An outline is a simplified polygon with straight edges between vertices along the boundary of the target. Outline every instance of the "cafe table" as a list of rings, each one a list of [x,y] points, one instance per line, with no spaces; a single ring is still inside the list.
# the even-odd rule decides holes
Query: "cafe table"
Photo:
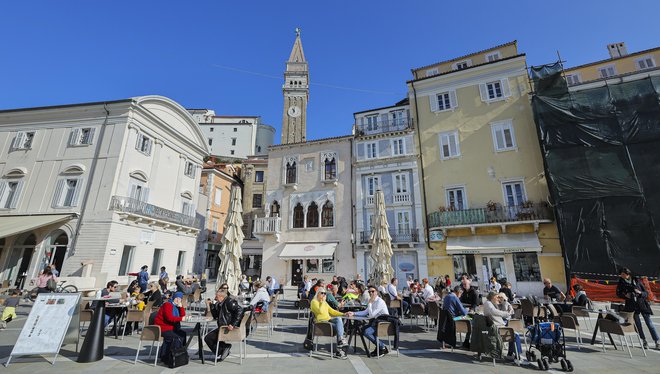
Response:
[[[108,309],[109,314],[111,314],[113,322],[113,329],[115,333],[115,338],[118,339],[118,332],[124,322],[124,316],[126,315],[128,308],[128,303],[125,302],[121,303],[108,303],[105,308]]]
[[[594,345],[596,340],[597,335],[600,327],[599,326],[600,321],[606,318],[608,310],[587,310],[588,312],[593,313],[598,312],[598,317],[594,327],[594,331],[591,342],[591,345]],[[618,349],[615,344],[613,339],[610,333],[607,333],[607,334],[612,345],[615,349]]]
[[[197,334],[198,342],[198,356],[202,364],[204,364],[204,346],[203,337],[208,333],[208,327],[209,323],[213,321],[213,317],[209,316],[205,316],[193,314],[188,316],[180,323],[185,324],[195,324],[195,325],[192,331]],[[187,343],[189,344],[193,337],[192,335]]]
[[[371,357],[364,337],[361,333],[361,328],[368,323],[369,319],[368,317],[355,316],[347,317],[349,316],[344,316],[348,323],[347,331],[349,336],[348,343],[349,349],[352,341],[353,343],[354,354],[357,350],[357,336],[359,336],[362,342],[363,347],[367,356],[367,357]]]

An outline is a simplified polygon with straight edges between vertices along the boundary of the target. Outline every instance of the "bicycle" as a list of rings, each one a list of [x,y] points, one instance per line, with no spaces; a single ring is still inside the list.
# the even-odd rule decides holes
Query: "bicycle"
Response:
[[[75,285],[71,285],[63,286],[66,281],[60,281],[57,285],[55,290],[46,292],[47,293],[78,293],[78,289]],[[36,300],[39,293],[39,288],[35,287],[27,293],[26,298],[27,299],[33,302]]]

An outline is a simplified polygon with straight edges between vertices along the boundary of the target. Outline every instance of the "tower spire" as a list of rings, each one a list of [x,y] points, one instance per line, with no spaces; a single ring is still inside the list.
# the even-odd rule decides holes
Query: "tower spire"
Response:
[[[300,35],[302,30],[296,27],[296,38],[289,58],[286,64],[286,69],[284,73],[284,80],[283,91],[284,101],[282,129],[282,144],[286,144],[302,142],[306,141],[306,115],[307,103],[309,96],[309,81],[308,64],[305,58]]]

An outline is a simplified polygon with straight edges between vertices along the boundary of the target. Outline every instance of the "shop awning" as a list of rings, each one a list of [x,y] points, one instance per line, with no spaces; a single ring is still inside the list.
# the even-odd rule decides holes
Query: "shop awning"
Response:
[[[460,237],[447,237],[447,255],[466,254],[494,254],[524,252],[541,252],[542,247],[537,237],[536,233],[524,233],[520,234],[484,235],[476,235]]]
[[[330,243],[287,243],[278,258],[285,260],[294,259],[332,259],[338,243],[336,242],[332,242]]]
[[[75,217],[75,214],[54,214],[52,215],[40,215],[18,216],[4,216],[0,217],[0,238],[2,238],[27,232],[37,228],[61,222],[67,221]]]

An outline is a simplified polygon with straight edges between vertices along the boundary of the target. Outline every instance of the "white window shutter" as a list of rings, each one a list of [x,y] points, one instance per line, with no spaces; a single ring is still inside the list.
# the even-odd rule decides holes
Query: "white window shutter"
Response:
[[[76,128],[71,130],[69,140],[69,145],[71,146],[76,145],[80,135],[80,129],[79,129]]]
[[[450,102],[451,108],[453,109],[457,107],[458,107],[456,91],[454,90],[450,91],[449,90]]]
[[[24,141],[25,135],[25,133],[23,132],[18,132],[16,136],[12,145],[12,149],[20,149]]]
[[[0,200],[4,197],[4,193],[6,189],[7,185],[8,182],[5,181],[1,181],[0,184]]]
[[[143,188],[142,191],[142,199],[141,197],[142,202],[147,203],[148,203],[150,189],[148,188]]]
[[[503,96],[506,98],[511,96],[510,85],[509,87],[509,82],[508,78],[505,78],[501,80],[501,84]]]
[[[141,149],[140,145],[142,137],[142,136],[143,135],[138,133],[137,136],[137,138],[135,147],[139,152]]]
[[[410,118],[410,110],[408,109],[406,109],[406,120],[409,120]]]
[[[388,115],[386,114],[381,114],[380,118],[382,126],[387,126],[388,124]]]
[[[153,139],[149,139],[147,145],[147,152],[146,150],[147,155],[151,155],[152,146],[153,142]]]
[[[93,144],[95,131],[95,128],[90,128],[89,135],[88,134],[87,144]]]
[[[429,95],[431,112],[436,112],[439,110],[438,103],[438,96],[437,94]]]
[[[18,200],[19,200],[22,189],[24,182],[23,180],[19,180],[17,184],[16,189],[14,193],[13,198],[11,202],[9,202],[9,208],[12,209],[16,208]],[[1,192],[0,195],[1,197]]]
[[[80,193],[82,189],[82,186],[83,182],[82,178],[78,178],[77,180],[75,189],[72,197],[71,206],[74,207],[78,205],[78,201]]]
[[[480,92],[481,100],[484,102],[488,101],[488,90],[485,84],[481,83],[483,84],[479,84],[479,88]]]
[[[53,207],[59,207],[63,189],[65,184],[65,179],[59,179],[57,182],[55,189],[55,192],[52,204]]]

